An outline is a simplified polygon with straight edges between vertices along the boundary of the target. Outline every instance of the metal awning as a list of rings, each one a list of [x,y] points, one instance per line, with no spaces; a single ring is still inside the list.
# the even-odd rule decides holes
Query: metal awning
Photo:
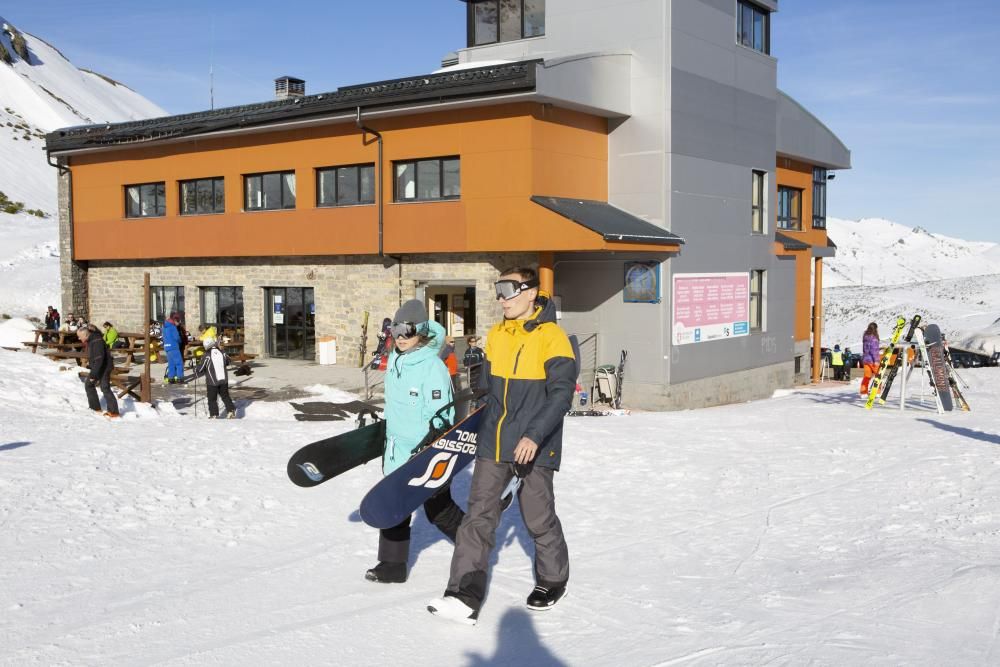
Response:
[[[606,202],[568,198],[534,196],[530,199],[535,203],[600,235],[605,241],[649,244],[669,246],[677,246],[685,242],[682,238],[666,230]]]

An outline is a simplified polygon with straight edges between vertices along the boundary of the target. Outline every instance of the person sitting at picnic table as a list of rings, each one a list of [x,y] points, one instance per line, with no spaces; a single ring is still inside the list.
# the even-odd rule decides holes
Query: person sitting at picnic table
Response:
[[[199,332],[198,339],[202,343],[209,339],[217,340],[218,339],[216,326],[212,325],[200,324],[198,328]],[[203,345],[195,347],[194,351],[194,355],[197,359],[205,354],[205,349]]]
[[[124,342],[119,337],[119,335],[115,327],[110,322],[106,321],[103,324],[104,333],[103,338],[108,348],[113,349],[117,347],[122,347]]]
[[[113,419],[120,417],[119,408],[115,395],[110,386],[110,378],[114,363],[110,352],[94,326],[86,326],[77,330],[77,335],[85,347],[88,357],[89,375],[85,381],[85,389],[90,409],[96,412],[101,412],[101,406],[96,389],[99,384],[105,399],[107,410],[103,412],[104,416]]]
[[[60,327],[60,316],[58,311],[51,306],[48,306],[44,322],[44,328],[49,331],[57,331]],[[48,333],[44,335],[43,340],[50,341],[55,337]]]
[[[75,332],[76,328],[75,323],[76,323],[76,319],[73,313],[71,311],[66,319],[66,320],[62,322],[58,328],[58,331],[63,332]]]
[[[205,337],[202,341],[202,346],[205,353],[201,361],[196,364],[195,372],[196,376],[205,374],[206,379],[207,397],[210,419],[219,417],[218,400],[220,396],[227,410],[226,419],[236,419],[236,408],[229,394],[227,367],[230,360],[218,347],[215,337]]]

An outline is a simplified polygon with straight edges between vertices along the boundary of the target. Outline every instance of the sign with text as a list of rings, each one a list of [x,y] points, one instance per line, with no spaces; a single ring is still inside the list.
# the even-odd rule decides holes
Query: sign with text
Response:
[[[749,272],[744,273],[673,274],[672,293],[673,315],[672,341],[675,346],[749,335]]]

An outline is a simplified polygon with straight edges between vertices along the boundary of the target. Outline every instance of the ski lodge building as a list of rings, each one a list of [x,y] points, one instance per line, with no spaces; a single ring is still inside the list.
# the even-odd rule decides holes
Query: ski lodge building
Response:
[[[630,351],[623,399],[628,406],[661,409],[697,407],[752,399],[818,376],[821,339],[823,260],[836,252],[825,231],[826,191],[833,170],[850,168],[850,151],[821,121],[776,87],[777,60],[770,55],[775,0],[468,0],[455,3],[455,21],[467,20],[467,46],[448,55],[437,72],[306,95],[305,82],[288,76],[276,80],[276,100],[134,122],[65,128],[47,135],[47,152],[58,170],[63,309],[130,329],[143,326],[143,272],[149,272],[156,317],[182,310],[189,330],[204,322],[244,329],[247,352],[313,361],[320,337],[336,336],[338,364],[359,366],[362,314],[370,311],[369,351],[381,320],[409,298],[420,298],[453,335],[483,334],[502,316],[492,286],[503,266],[538,266],[543,288],[554,294],[562,327],[585,341],[584,366],[616,362],[622,348]]]

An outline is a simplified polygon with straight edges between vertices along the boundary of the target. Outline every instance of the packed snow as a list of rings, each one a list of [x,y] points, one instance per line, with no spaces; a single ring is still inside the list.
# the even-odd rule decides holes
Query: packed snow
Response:
[[[348,422],[296,422],[287,403],[240,402],[241,421],[207,421],[163,402],[154,407],[123,401],[124,418],[114,423],[89,412],[75,366],[65,368],[38,355],[0,349],[0,550],[5,556],[0,575],[0,664],[326,664],[351,665],[998,664],[1000,591],[996,555],[1000,549],[1000,370],[987,368],[962,371],[973,412],[936,414],[917,374],[910,380],[911,403],[903,413],[895,403],[865,412],[852,384],[791,391],[769,400],[704,410],[567,420],[564,469],[556,476],[558,507],[571,551],[569,596],[548,613],[527,612],[523,603],[532,586],[530,540],[514,508],[503,516],[487,603],[475,628],[450,624],[425,612],[426,602],[443,592],[452,548],[421,515],[415,522],[410,578],[404,586],[368,583],[362,573],[376,562],[377,532],[358,521],[358,502],[381,473],[374,462],[314,489],[295,488],[285,476],[285,461],[300,445],[350,428]],[[464,505],[470,478],[466,472],[454,484],[456,498]]]

